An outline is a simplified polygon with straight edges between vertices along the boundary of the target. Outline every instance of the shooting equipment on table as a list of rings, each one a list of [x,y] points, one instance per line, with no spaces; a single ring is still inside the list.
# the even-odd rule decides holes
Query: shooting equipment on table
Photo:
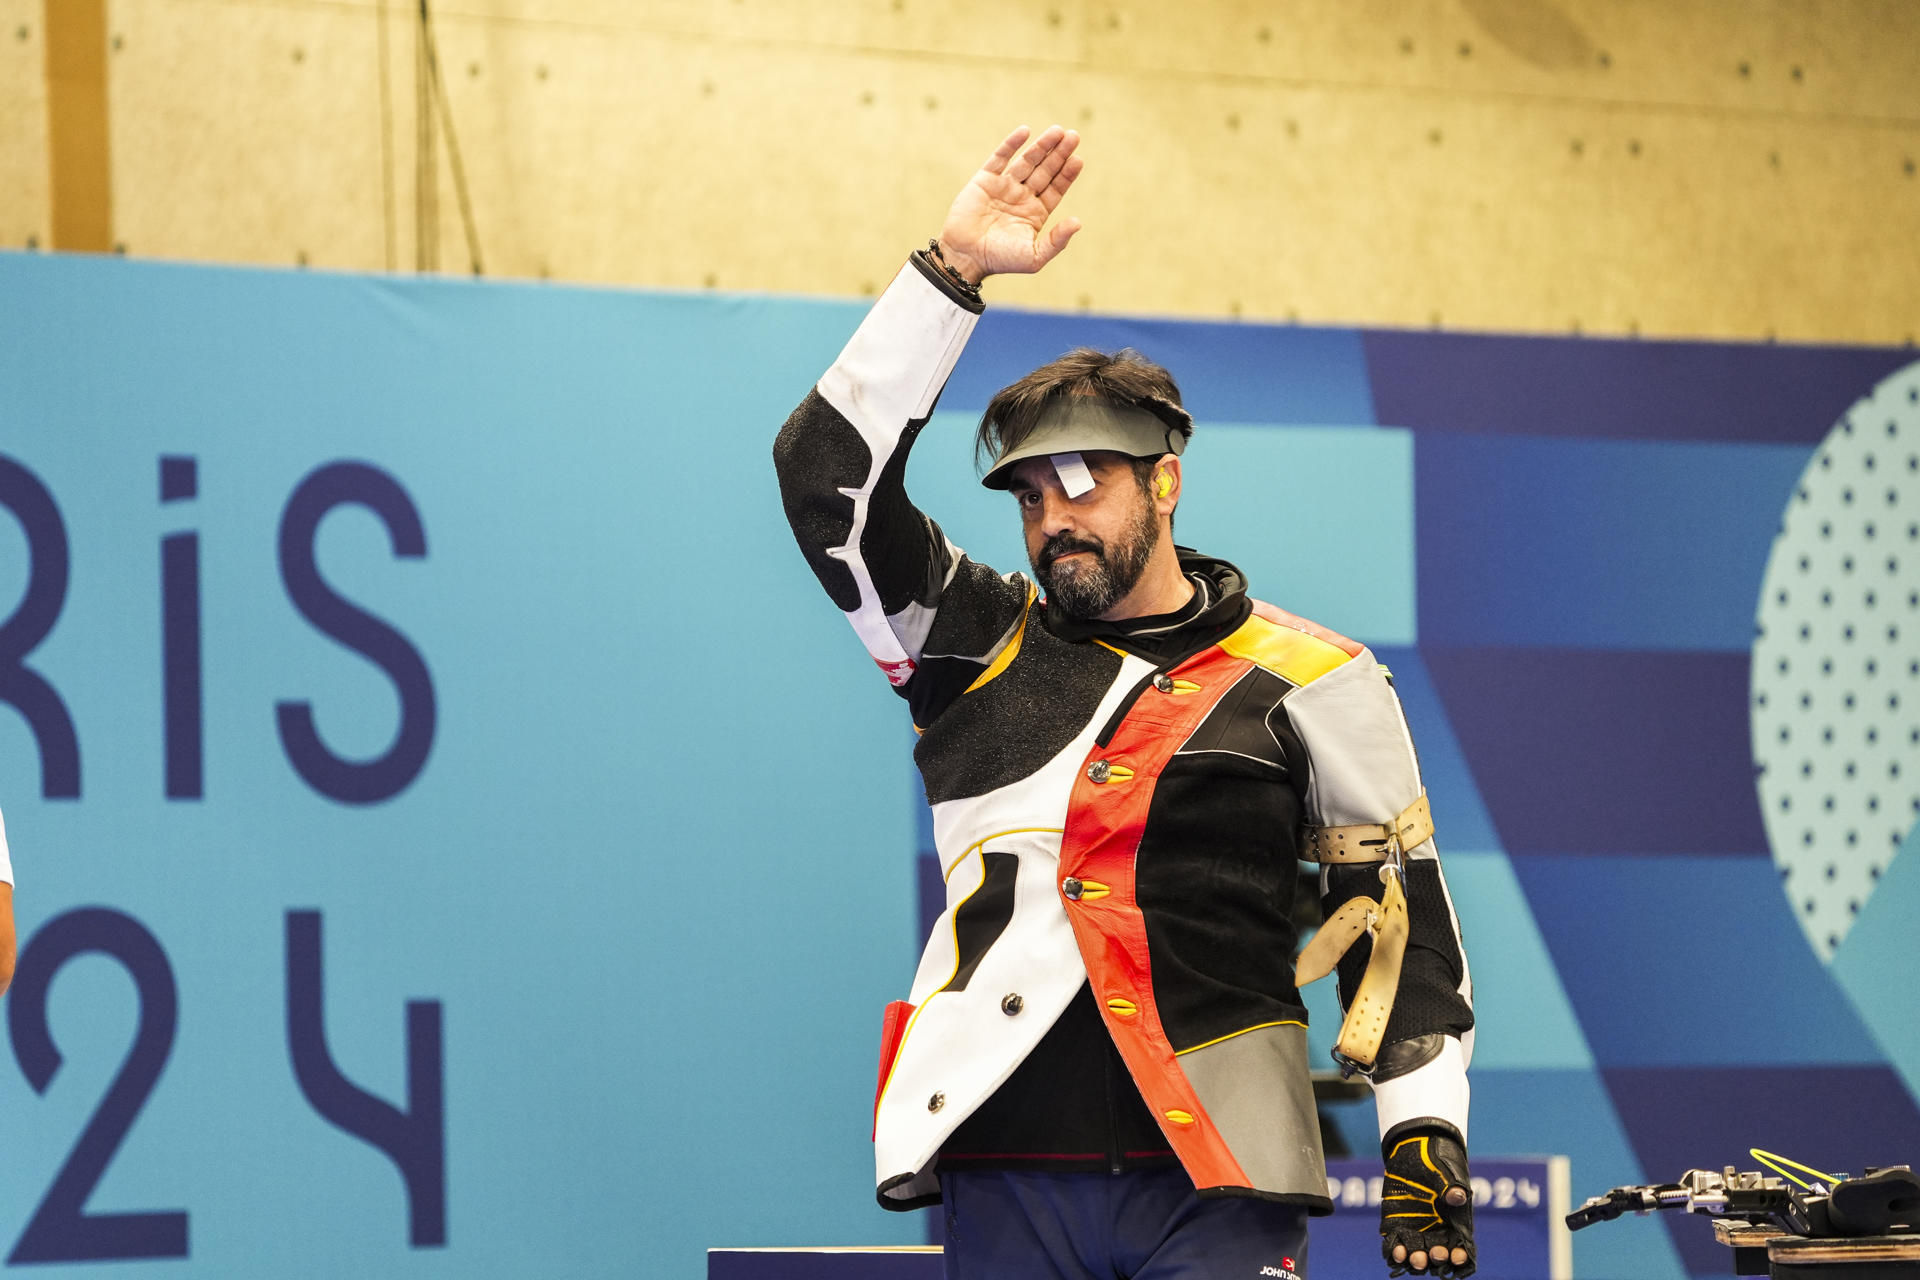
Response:
[[[1907,1165],[1868,1166],[1860,1176],[1826,1173],[1755,1148],[1749,1153],[1773,1172],[1688,1170],[1674,1183],[1616,1187],[1567,1214],[1566,1225],[1574,1231],[1633,1212],[1641,1215],[1657,1209],[1679,1209],[1721,1220],[1715,1235],[1735,1249],[1738,1275],[1783,1274],[1779,1267],[1794,1253],[1809,1255],[1793,1262],[1828,1266],[1816,1273],[1794,1264],[1789,1273],[1798,1276],[1852,1275],[1883,1274],[1879,1267],[1920,1258],[1920,1180]],[[1851,1242],[1856,1246],[1833,1248],[1815,1259],[1802,1245],[1812,1241]],[[1912,1237],[1913,1249],[1906,1248],[1899,1237]]]

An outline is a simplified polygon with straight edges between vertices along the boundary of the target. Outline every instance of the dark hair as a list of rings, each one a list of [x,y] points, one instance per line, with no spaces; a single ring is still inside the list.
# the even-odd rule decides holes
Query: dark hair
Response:
[[[1181,395],[1171,373],[1130,347],[1111,353],[1084,347],[1072,350],[996,393],[988,404],[976,432],[975,463],[983,469],[993,460],[1023,442],[1032,432],[1047,407],[1056,400],[1073,395],[1093,396],[1152,412],[1184,439],[1192,436],[1193,422],[1181,405]]]

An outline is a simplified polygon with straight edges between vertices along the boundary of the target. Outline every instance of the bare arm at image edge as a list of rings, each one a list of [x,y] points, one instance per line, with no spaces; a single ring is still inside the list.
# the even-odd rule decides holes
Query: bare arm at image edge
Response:
[[[4,818],[0,816],[0,993],[4,993],[13,978],[16,944],[13,911],[13,896],[12,871],[5,833]]]

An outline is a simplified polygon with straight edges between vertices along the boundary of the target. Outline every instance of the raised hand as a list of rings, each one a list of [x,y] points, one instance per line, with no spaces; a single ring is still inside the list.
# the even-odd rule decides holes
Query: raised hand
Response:
[[[1074,154],[1080,141],[1078,133],[1052,125],[1022,150],[1030,131],[1024,126],[1012,131],[953,200],[939,238],[945,260],[974,284],[992,274],[1037,272],[1063,249],[1082,224],[1075,218],[1067,218],[1046,229],[1046,222],[1083,168],[1083,160]]]

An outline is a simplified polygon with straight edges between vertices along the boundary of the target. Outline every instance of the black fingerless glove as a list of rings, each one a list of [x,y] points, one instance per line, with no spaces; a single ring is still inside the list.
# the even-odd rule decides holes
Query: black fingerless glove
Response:
[[[1462,1280],[1474,1273],[1476,1262],[1473,1238],[1472,1188],[1464,1142],[1459,1131],[1445,1122],[1429,1116],[1394,1125],[1381,1142],[1385,1173],[1381,1203],[1383,1254],[1393,1277],[1411,1273]],[[1395,1246],[1404,1247],[1408,1260],[1416,1251],[1427,1254],[1427,1267],[1417,1270],[1407,1261],[1393,1262]],[[1457,1206],[1446,1204],[1446,1194],[1453,1186],[1465,1189],[1466,1202]],[[1457,1265],[1450,1260],[1453,1249],[1464,1249],[1467,1260]]]

